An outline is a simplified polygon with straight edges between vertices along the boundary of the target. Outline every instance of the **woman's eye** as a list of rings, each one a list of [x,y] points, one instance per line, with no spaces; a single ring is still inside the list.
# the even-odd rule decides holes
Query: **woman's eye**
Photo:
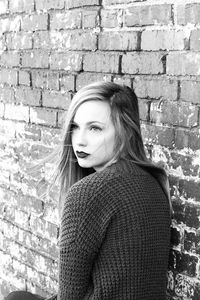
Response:
[[[74,124],[73,125],[72,123],[71,128],[72,131],[78,128],[78,125]]]
[[[102,128],[101,128],[97,126],[92,126],[91,125],[90,130],[95,131],[102,131]]]

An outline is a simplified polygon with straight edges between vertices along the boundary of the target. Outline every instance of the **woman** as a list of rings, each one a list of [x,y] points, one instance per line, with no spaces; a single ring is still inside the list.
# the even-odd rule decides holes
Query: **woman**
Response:
[[[170,203],[167,177],[164,170],[157,167],[147,159],[141,135],[137,97],[131,88],[108,82],[97,82],[80,89],[74,97],[67,113],[62,146],[60,152],[57,176],[60,181],[60,194],[62,214],[61,222],[59,268],[59,276],[58,299],[63,300],[129,300],[165,300],[166,276],[170,238]]]
[[[61,183],[61,198],[63,202],[60,243],[59,299],[101,299],[160,300],[165,299],[166,279],[170,234],[170,215],[169,194],[166,173],[148,161],[141,136],[137,98],[133,90],[125,86],[121,86],[114,83],[101,82],[91,84],[81,89],[74,97],[69,110],[64,132],[63,145],[59,164],[58,173]]]

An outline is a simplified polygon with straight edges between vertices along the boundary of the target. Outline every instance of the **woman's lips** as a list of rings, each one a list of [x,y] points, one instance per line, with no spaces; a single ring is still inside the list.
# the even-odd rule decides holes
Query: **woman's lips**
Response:
[[[85,158],[90,154],[80,151],[82,152],[76,151],[76,156],[77,154],[78,158]]]

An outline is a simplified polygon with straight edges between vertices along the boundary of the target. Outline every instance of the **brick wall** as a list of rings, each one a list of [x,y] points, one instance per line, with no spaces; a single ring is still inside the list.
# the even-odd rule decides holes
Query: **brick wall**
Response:
[[[48,296],[56,291],[58,270],[57,265],[58,249],[57,245],[58,223],[57,193],[55,189],[47,198],[42,197],[53,167],[50,163],[43,169],[34,172],[30,167],[34,162],[50,153],[58,142],[63,113],[67,108],[73,93],[87,83],[98,80],[110,80],[134,87],[139,98],[143,137],[148,150],[154,161],[163,160],[169,174],[174,213],[172,232],[172,240],[168,276],[168,299],[200,299],[200,151],[200,133],[199,120],[200,88],[200,0],[47,0],[0,0],[0,231],[0,284],[2,296],[15,289],[26,289]]]

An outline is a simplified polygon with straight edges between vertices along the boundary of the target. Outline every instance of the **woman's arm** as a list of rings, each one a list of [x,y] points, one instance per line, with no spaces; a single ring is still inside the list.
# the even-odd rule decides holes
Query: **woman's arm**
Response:
[[[87,193],[88,186],[83,189],[74,188],[68,193],[66,202],[65,203],[61,223],[60,246],[59,271],[59,287],[58,300],[82,300],[92,285],[91,278],[92,270],[94,261],[105,234],[109,219],[109,217],[106,217],[105,208],[102,204],[103,201],[97,193],[92,194]]]

